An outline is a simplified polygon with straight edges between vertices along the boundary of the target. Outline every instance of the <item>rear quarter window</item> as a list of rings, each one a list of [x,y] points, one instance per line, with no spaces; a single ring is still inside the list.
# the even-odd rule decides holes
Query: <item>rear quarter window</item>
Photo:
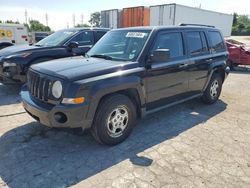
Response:
[[[218,52],[223,51],[225,50],[225,46],[224,41],[220,33],[216,31],[210,31],[209,30],[208,35],[210,39],[211,45],[211,50],[214,52]]]

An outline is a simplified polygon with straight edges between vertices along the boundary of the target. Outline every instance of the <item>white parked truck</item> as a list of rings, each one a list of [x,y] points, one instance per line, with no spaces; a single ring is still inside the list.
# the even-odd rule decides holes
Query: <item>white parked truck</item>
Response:
[[[182,23],[189,24],[199,24],[215,26],[216,28],[220,29],[222,33],[225,37],[231,35],[232,26],[233,22],[233,15],[216,12],[202,9],[198,8],[190,7],[177,4],[164,4],[166,5],[161,5],[151,6],[150,9],[150,24],[151,26],[170,25],[176,25],[176,26]]]
[[[1,22],[0,27],[0,49],[10,46],[20,44],[28,44],[28,33],[27,29],[24,25],[20,24],[2,24]]]

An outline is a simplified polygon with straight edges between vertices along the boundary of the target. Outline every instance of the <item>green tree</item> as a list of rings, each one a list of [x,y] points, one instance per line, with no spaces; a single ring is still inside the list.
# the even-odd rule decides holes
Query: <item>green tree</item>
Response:
[[[30,31],[39,31],[50,32],[51,31],[50,27],[44,25],[38,21],[36,20],[31,20],[30,19],[29,24]]]
[[[74,27],[78,28],[83,27],[90,27],[90,25],[86,24],[78,24]]]
[[[237,19],[238,15],[239,14],[235,13],[233,15],[233,25],[236,25],[237,23]]]
[[[96,27],[100,27],[100,18],[101,20],[100,16],[100,12],[95,12],[91,14],[89,22],[92,26]]]
[[[234,18],[233,22],[232,35],[250,35],[250,19],[248,15],[237,15],[235,12],[234,14]]]
[[[12,24],[20,24],[19,21],[13,22],[15,21],[10,20],[6,20],[5,23]]]

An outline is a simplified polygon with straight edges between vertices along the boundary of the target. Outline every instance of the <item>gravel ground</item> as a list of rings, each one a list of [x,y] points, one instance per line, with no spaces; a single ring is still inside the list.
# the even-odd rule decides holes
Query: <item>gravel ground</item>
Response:
[[[20,87],[0,85],[0,187],[65,187],[71,186],[80,187],[182,187],[250,187],[250,72],[235,72],[230,74],[224,85],[220,100],[215,105],[204,105],[198,100],[190,101],[148,116],[139,122],[132,134],[126,141],[119,145],[112,147],[103,146],[96,143],[89,133],[83,133],[78,129],[74,130],[64,129],[50,129],[34,121],[23,111],[18,94]]]

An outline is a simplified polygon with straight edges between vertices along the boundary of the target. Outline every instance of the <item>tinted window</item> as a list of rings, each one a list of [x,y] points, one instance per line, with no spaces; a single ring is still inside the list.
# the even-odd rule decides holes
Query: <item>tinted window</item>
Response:
[[[72,39],[70,40],[73,41],[78,42],[80,46],[83,45],[89,45],[93,44],[94,39],[93,38],[93,32],[91,31],[84,31],[86,32],[82,32],[80,33]]]
[[[170,58],[175,58],[180,57],[184,55],[183,48],[183,41],[181,33],[165,33],[167,34],[162,34],[158,36],[155,44],[154,45],[153,50],[160,49],[169,49],[170,51]]]
[[[223,40],[219,32],[213,31],[209,31],[211,32],[208,32],[211,43],[211,47],[213,51],[217,52],[225,49],[224,41]]]
[[[107,32],[101,31],[96,31],[95,38],[96,36],[96,41],[97,41]]]
[[[206,37],[204,33],[205,32],[200,32],[201,37],[203,46],[203,51],[205,52],[209,51]]]
[[[188,32],[187,35],[187,40],[188,44],[189,52],[191,55],[198,55],[200,54],[208,51],[206,41],[205,36],[203,32]]]

